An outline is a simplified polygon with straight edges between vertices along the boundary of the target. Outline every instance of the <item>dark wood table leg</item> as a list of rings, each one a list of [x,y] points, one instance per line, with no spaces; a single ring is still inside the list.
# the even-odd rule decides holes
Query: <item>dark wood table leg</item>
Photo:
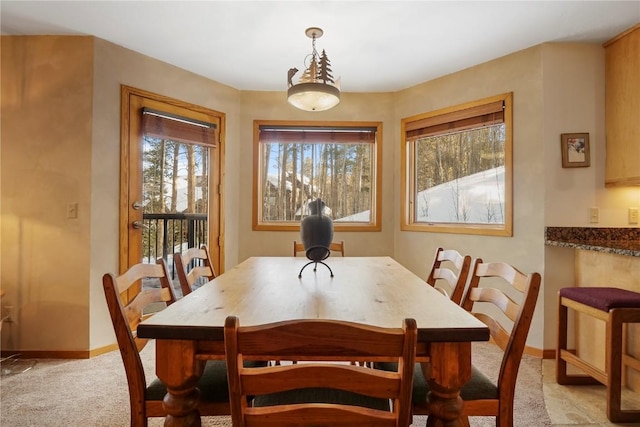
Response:
[[[156,372],[159,379],[165,384],[168,392],[164,399],[163,404],[167,414],[164,425],[168,427],[201,427],[200,415],[197,409],[200,397],[200,393],[196,386],[204,368],[204,362],[195,359],[195,349],[196,343],[192,341],[174,340],[156,340]]]
[[[461,342],[459,343],[431,343],[431,362],[422,366],[426,377],[428,371],[430,378],[426,378],[431,389],[427,398],[430,414],[427,421],[427,427],[459,427],[463,425],[460,419],[463,403],[459,393],[461,388],[471,378],[471,342]]]

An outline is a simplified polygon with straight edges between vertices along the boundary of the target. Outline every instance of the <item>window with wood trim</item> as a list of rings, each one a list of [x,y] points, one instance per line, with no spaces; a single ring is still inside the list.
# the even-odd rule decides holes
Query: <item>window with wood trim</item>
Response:
[[[402,189],[403,197],[401,230],[407,230],[504,236],[512,236],[512,94],[508,93],[403,119],[401,123],[402,157]]]
[[[333,218],[335,231],[380,231],[380,176],[381,122],[313,122],[254,121],[254,187],[253,230],[299,230],[301,220],[309,214],[309,203],[318,198],[325,202],[324,214]]]
[[[210,154],[216,147],[217,124],[206,122],[144,107],[142,111],[142,198],[141,202],[143,214],[142,245],[142,258],[144,262],[155,262],[155,258],[162,257],[166,260],[176,251],[180,251],[184,248],[209,244],[208,237],[210,198]]]

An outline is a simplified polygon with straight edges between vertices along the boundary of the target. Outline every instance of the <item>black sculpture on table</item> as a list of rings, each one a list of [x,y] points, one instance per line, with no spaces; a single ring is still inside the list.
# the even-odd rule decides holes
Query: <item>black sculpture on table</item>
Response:
[[[333,223],[330,217],[322,215],[322,212],[326,204],[319,198],[308,204],[310,215],[304,218],[301,224],[301,238],[305,249],[306,255],[310,262],[304,265],[300,271],[298,277],[301,278],[303,270],[310,264],[314,264],[314,271],[316,271],[318,263],[325,265],[329,269],[331,277],[333,277],[333,273],[330,267],[323,261],[330,256],[330,246],[333,239]]]

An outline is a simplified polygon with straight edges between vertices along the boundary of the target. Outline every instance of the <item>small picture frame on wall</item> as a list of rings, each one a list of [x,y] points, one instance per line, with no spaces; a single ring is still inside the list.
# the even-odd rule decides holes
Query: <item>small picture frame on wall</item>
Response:
[[[563,133],[561,136],[562,168],[585,167],[590,166],[590,156],[589,133]]]

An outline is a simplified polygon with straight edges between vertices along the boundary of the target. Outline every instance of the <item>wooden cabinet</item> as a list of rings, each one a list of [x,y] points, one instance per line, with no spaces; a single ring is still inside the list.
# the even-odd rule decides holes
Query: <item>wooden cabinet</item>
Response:
[[[575,273],[576,281],[575,286],[584,287],[591,287],[612,286],[633,291],[640,292],[640,283],[638,279],[640,275],[640,257],[620,255],[577,249],[575,253]],[[579,355],[590,363],[602,369],[605,365],[605,338],[606,330],[605,323],[590,316],[580,315],[575,318],[576,328],[576,346]],[[640,357],[640,324],[628,324],[627,329],[627,347],[626,351],[636,357]],[[630,368],[623,369],[623,375],[627,378],[626,386],[637,392],[640,392],[640,376]],[[617,272],[613,276],[612,272]]]
[[[605,186],[627,186],[640,185],[640,23],[633,27],[604,44],[606,53],[605,74],[606,154],[606,169]]]

